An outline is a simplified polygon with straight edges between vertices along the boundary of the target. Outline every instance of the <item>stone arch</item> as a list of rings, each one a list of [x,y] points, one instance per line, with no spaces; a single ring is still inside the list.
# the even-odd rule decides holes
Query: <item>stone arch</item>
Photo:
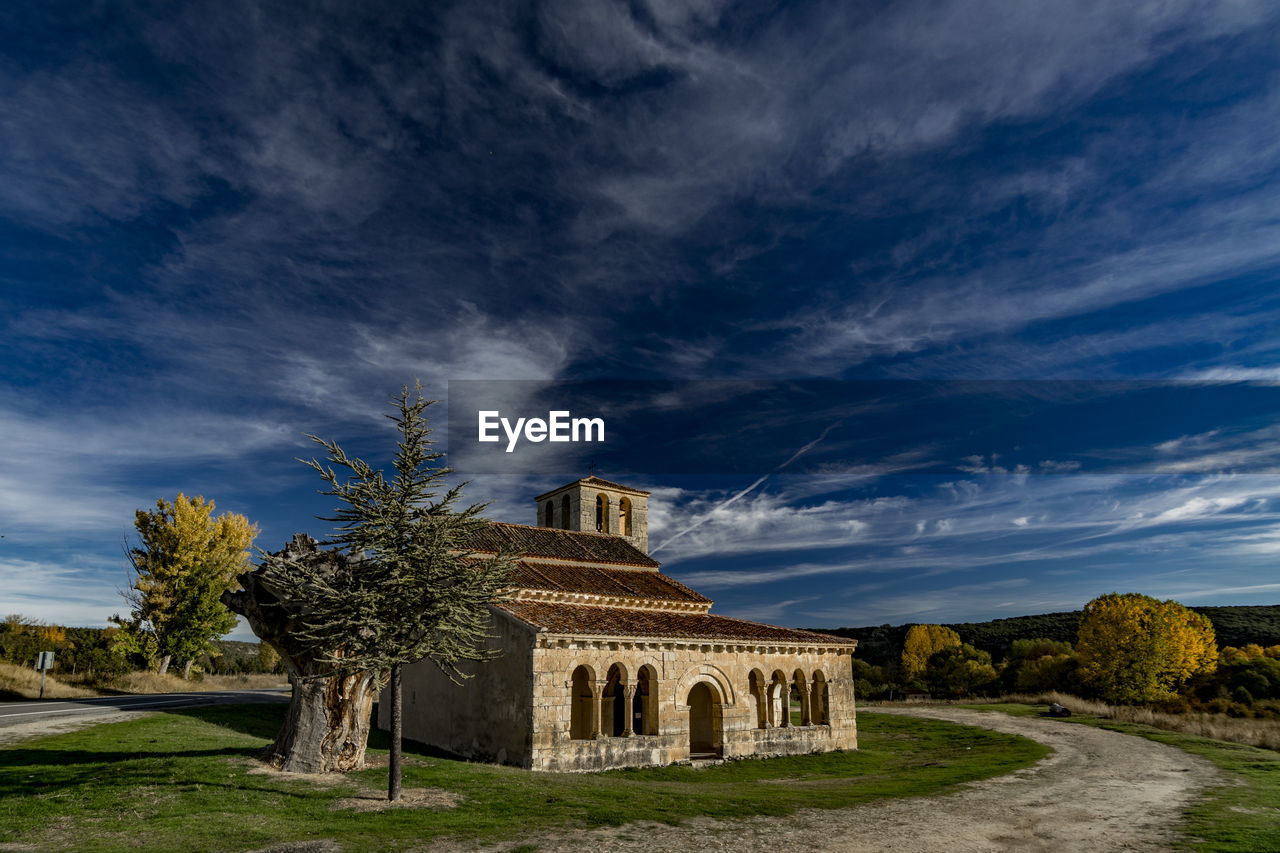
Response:
[[[798,725],[805,726],[812,725],[812,721],[809,697],[810,698],[808,682],[802,669],[798,668],[793,673],[791,686],[789,692],[792,700],[799,705],[800,720]]]
[[[780,668],[773,672],[766,691],[768,719],[773,727],[789,727],[790,723],[789,706],[789,685],[787,677]]]
[[[544,509],[544,521],[543,526],[548,527],[554,527],[554,502],[549,500],[545,502]]]
[[[607,497],[604,493],[597,493],[595,504],[595,510],[596,514],[595,523],[595,531],[609,533],[609,501]]]
[[[828,683],[822,670],[816,670],[813,675],[812,685],[810,691],[810,714],[813,725],[830,725],[829,691]]]
[[[571,708],[570,739],[593,739],[597,733],[598,714],[596,713],[595,672],[591,667],[585,664],[580,664],[572,670],[570,682]]]
[[[630,734],[630,723],[627,698],[631,691],[626,666],[620,662],[615,662],[609,668],[601,694],[602,712],[601,722],[604,733],[609,736],[618,737]]]
[[[724,671],[712,664],[703,663],[692,666],[682,674],[675,686],[674,703],[678,710],[687,710],[686,700],[690,690],[697,681],[705,680],[713,683],[722,698],[722,704],[729,707],[736,705],[736,700],[731,681]]]
[[[564,494],[561,500],[561,528],[567,530],[571,528],[571,500],[569,494]]]
[[[659,686],[656,668],[651,664],[643,664],[637,670],[632,709],[632,727],[637,735],[656,735],[660,733],[658,690]]]
[[[690,757],[710,757],[723,755],[723,702],[724,694],[718,691],[714,683],[707,679],[700,679],[693,684],[685,699],[688,708],[689,720],[689,747]]]
[[[763,673],[757,668],[750,670],[748,681],[748,694],[751,698],[754,723],[757,728],[764,729],[769,727],[769,717],[767,707],[767,686],[765,682]]]
[[[624,496],[619,499],[619,533],[624,536],[632,536],[632,505],[630,499]]]

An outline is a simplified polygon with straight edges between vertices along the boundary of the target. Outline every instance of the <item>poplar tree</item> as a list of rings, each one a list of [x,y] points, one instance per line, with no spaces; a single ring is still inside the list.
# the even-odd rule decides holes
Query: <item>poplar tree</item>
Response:
[[[318,677],[375,671],[389,678],[391,697],[391,765],[387,799],[396,801],[401,795],[402,666],[427,659],[456,683],[469,677],[462,664],[494,658],[498,652],[486,646],[490,621],[489,603],[501,597],[507,586],[513,555],[505,551],[490,559],[478,559],[466,546],[487,522],[481,515],[487,504],[460,505],[463,483],[450,487],[444,483],[452,469],[437,466],[444,455],[434,449],[424,411],[437,401],[424,399],[420,383],[392,400],[395,411],[389,415],[400,435],[390,479],[363,460],[348,456],[338,443],[311,436],[327,453],[325,461],[306,461],[329,485],[322,493],[340,500],[334,516],[321,519],[337,524],[334,536],[324,545],[335,546],[343,559],[323,563],[289,558],[288,551],[264,557],[259,580],[282,600],[306,605],[291,637],[327,667]]]
[[[1168,698],[1194,674],[1216,670],[1217,652],[1212,624],[1206,617],[1172,600],[1163,602],[1138,593],[1118,594],[1113,593],[1091,600],[1082,611],[1077,648],[1081,679],[1106,700],[1113,702],[1147,702]]]
[[[180,492],[174,502],[158,499],[155,511],[136,511],[135,526],[140,544],[125,551],[135,576],[130,589],[122,594],[131,607],[130,619],[112,619],[148,642],[144,643],[159,657],[159,670],[163,675],[173,659],[184,663],[184,678],[189,677],[191,666],[199,656],[214,649],[212,642],[235,627],[236,618],[220,601],[221,594],[235,587],[237,576],[250,566],[250,547],[259,530],[242,515],[229,512],[213,518],[215,504],[199,496],[188,498]]]
[[[929,664],[930,658],[938,652],[950,647],[960,647],[962,643],[958,634],[953,630],[940,625],[930,624],[918,624],[910,627],[905,635],[901,663],[903,677],[910,681],[922,678]]]

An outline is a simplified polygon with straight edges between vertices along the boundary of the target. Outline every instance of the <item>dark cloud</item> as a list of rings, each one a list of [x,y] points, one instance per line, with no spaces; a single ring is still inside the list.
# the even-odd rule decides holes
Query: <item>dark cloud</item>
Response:
[[[1053,11],[1002,2],[649,2],[40,5],[0,14],[0,311],[0,421],[22,436],[43,507],[72,496],[74,424],[104,457],[116,442],[155,448],[157,473],[139,476],[130,451],[87,490],[85,517],[98,522],[155,488],[200,479],[180,462],[186,452],[207,468],[236,453],[291,456],[302,430],[379,437],[381,402],[406,379],[551,379],[605,377],[1270,377],[1275,369],[1276,179],[1279,167],[1275,6],[1265,3],[1063,3]],[[839,502],[828,512],[794,513],[805,526],[840,516]]]

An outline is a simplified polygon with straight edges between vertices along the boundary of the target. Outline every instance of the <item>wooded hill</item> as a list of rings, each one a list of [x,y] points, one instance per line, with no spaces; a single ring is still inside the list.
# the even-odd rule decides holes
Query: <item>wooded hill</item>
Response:
[[[964,642],[990,653],[997,660],[1004,658],[1013,641],[1021,639],[1048,639],[1076,644],[1081,611],[1077,610],[968,623],[952,623],[945,625],[956,632]],[[1189,608],[1208,617],[1213,624],[1218,646],[1242,647],[1253,642],[1264,647],[1280,644],[1280,605],[1258,606],[1206,606]],[[905,634],[912,623],[896,626],[889,625],[813,630],[859,640],[857,657],[874,665],[883,665],[896,661],[901,654]]]

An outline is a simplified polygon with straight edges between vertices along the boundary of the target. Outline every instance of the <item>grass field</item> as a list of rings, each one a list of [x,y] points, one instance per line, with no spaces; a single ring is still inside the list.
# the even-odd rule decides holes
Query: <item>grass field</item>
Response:
[[[363,770],[327,784],[280,774],[253,773],[253,755],[273,737],[285,708],[281,706],[220,706],[162,714],[26,742],[0,751],[0,843],[31,845],[34,849],[179,849],[186,851],[250,849],[281,841],[333,838],[350,850],[397,848],[444,837],[498,839],[547,830],[649,820],[673,823],[692,816],[786,815],[801,807],[839,808],[881,798],[937,794],[965,781],[1003,774],[1035,762],[1049,750],[1024,738],[950,724],[867,713],[859,715],[860,751],[730,763],[705,769],[668,767],[584,775],[535,774],[512,768],[466,763],[408,750],[404,779],[407,789],[438,789],[457,798],[456,808],[402,808],[373,813],[342,808],[344,798],[361,798],[369,805],[385,788],[386,769]],[[374,738],[369,759],[385,761],[385,743]]]
[[[1143,724],[1102,718],[1090,715],[1072,714],[1066,721],[1139,736],[1178,748],[1207,759],[1223,773],[1224,783],[1208,792],[1207,796],[1189,810],[1187,828],[1189,834],[1200,839],[1193,847],[1198,850],[1255,853],[1262,851],[1280,851],[1280,752],[1257,747],[1215,740],[1195,735],[1170,731]],[[997,703],[959,706],[1018,715],[1035,715],[1046,708],[1022,703]]]

